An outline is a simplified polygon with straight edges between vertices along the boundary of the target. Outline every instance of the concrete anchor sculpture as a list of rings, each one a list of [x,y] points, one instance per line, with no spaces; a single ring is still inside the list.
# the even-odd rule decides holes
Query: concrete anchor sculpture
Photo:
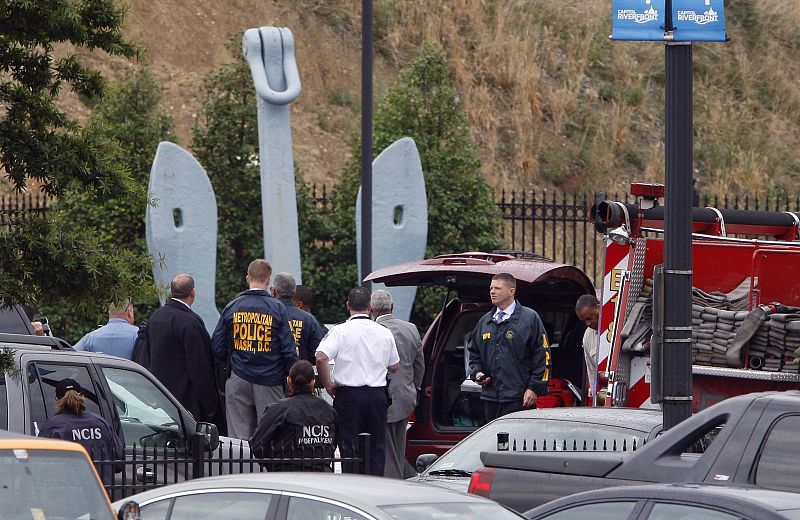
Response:
[[[376,270],[390,265],[424,258],[427,244],[428,212],[424,178],[418,151],[412,138],[399,139],[380,153],[373,163],[373,184],[372,269]],[[391,293],[394,303],[393,315],[404,320],[409,320],[416,293],[416,287],[386,287],[382,284],[373,284],[373,290],[386,289]],[[356,207],[356,232],[359,272],[361,272],[361,191],[359,191]]]
[[[148,206],[146,210],[146,238],[148,249],[156,261],[153,270],[154,278],[159,287],[168,287],[172,277],[184,271],[195,279],[197,298],[191,308],[202,317],[207,329],[211,335],[220,316],[215,303],[215,294],[217,227],[217,204],[212,186],[204,169],[191,154],[179,146],[169,142],[161,142],[158,147],[151,171],[148,193],[156,199],[156,207]],[[163,306],[165,299],[162,294],[160,299]]]
[[[289,272],[301,284],[301,265],[290,120],[289,115],[289,104],[300,94],[301,86],[294,51],[294,40],[289,28],[262,27],[245,31],[243,38],[243,53],[249,65],[257,94],[257,105],[264,241],[264,257],[271,262],[274,272]]]

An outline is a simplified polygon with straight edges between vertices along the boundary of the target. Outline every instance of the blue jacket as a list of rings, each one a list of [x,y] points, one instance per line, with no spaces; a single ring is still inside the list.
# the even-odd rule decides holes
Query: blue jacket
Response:
[[[287,310],[282,303],[271,297],[266,290],[252,289],[243,292],[225,307],[213,335],[212,344],[214,355],[220,360],[230,359],[231,370],[238,376],[252,383],[268,386],[280,386],[284,384],[290,368],[298,358],[296,345],[290,328]]]
[[[325,334],[322,327],[316,318],[309,313],[295,306],[291,299],[282,299],[278,300],[286,307],[294,339],[297,346],[297,352],[300,359],[308,360],[312,365],[316,363],[315,353],[318,346]]]
[[[79,416],[63,411],[48,419],[43,425],[37,436],[77,442],[85,448],[91,459],[95,461],[106,460],[124,460],[124,447],[122,442],[105,419],[100,416],[88,411]],[[98,471],[105,485],[111,484],[113,475],[111,465],[104,465],[102,469],[98,467]]]
[[[508,319],[498,325],[493,319],[495,307],[481,318],[473,331],[468,345],[470,374],[474,375],[480,371],[492,377],[492,382],[481,390],[481,399],[490,401],[507,402],[521,400],[526,389],[531,389],[539,396],[547,394],[550,375],[550,358],[549,345],[544,326],[539,316],[535,311],[516,302],[515,310]]]

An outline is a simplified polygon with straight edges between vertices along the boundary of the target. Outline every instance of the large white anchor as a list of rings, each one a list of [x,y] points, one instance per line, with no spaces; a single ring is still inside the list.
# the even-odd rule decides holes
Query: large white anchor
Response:
[[[243,53],[249,65],[257,94],[257,104],[264,245],[264,257],[270,261],[274,272],[289,272],[301,284],[301,265],[291,133],[288,105],[297,98],[301,90],[300,80],[294,53],[294,43],[291,31],[287,28],[263,27],[245,31],[243,38]],[[269,218],[279,214],[281,219]]]

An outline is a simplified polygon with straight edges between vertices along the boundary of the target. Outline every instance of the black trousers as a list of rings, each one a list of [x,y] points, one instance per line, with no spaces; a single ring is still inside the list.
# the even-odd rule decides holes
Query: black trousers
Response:
[[[485,422],[487,423],[499,417],[518,411],[525,409],[523,406],[522,399],[508,402],[503,402],[483,400],[484,406]],[[534,406],[531,408],[535,408],[535,404]]]
[[[357,440],[360,433],[369,433],[371,437],[370,448],[371,463],[367,473],[377,476],[383,476],[385,462],[387,413],[388,407],[386,392],[384,387],[337,387],[333,406],[337,413],[339,423],[339,447],[342,457],[354,457]],[[342,470],[346,473],[358,473],[358,465],[354,463],[342,463]]]

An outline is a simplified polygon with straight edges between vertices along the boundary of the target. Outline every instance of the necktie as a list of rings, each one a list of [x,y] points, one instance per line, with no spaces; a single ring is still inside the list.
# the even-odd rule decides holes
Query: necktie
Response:
[[[496,323],[500,323],[503,321],[505,316],[505,312],[503,311],[499,311],[501,312],[498,312],[495,318]]]

